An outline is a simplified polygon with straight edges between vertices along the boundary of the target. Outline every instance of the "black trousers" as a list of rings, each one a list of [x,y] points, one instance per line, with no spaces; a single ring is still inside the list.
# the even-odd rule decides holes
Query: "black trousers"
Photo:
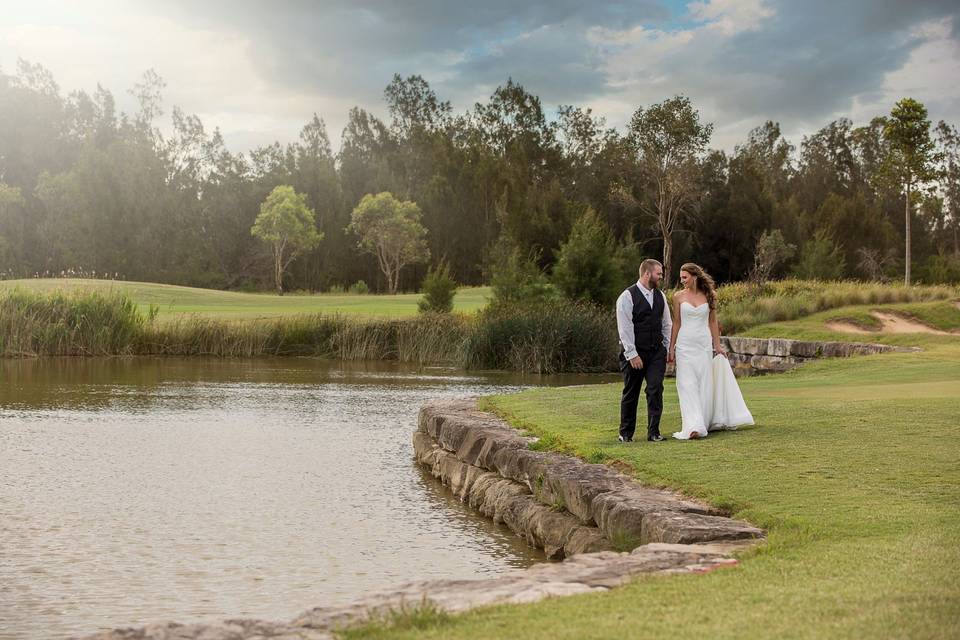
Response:
[[[636,428],[638,403],[642,384],[646,383],[645,391],[647,408],[647,437],[660,435],[659,426],[663,408],[663,388],[666,366],[666,349],[661,346],[657,351],[638,352],[644,367],[634,370],[621,352],[620,359],[620,369],[624,379],[624,386],[621,398],[621,416],[619,432],[624,439],[633,439]]]

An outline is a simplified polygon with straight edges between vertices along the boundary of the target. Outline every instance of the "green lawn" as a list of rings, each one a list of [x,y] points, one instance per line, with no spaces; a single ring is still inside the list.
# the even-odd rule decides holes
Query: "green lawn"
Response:
[[[615,444],[620,384],[562,388],[542,388],[487,400],[487,406],[587,459],[624,462],[646,483],[675,487],[729,509],[769,531],[768,544],[743,556],[740,566],[703,575],[650,576],[608,593],[550,600],[527,606],[503,606],[436,620],[426,628],[378,633],[371,637],[406,638],[752,638],[960,638],[960,336],[898,336],[896,340],[923,346],[925,351],[819,361],[789,373],[742,380],[742,387],[758,425],[692,442]],[[664,434],[680,428],[677,401],[672,381],[666,387]]]
[[[420,294],[376,295],[330,294],[277,296],[272,294],[245,293],[204,289],[149,283],[78,279],[24,279],[20,280],[0,281],[0,292],[15,287],[33,291],[45,292],[57,290],[117,290],[127,293],[145,312],[151,304],[159,307],[161,319],[182,314],[194,314],[229,319],[250,319],[309,313],[338,313],[362,316],[401,317],[416,315]],[[487,287],[461,288],[454,299],[456,311],[471,313],[485,306],[491,292]]]

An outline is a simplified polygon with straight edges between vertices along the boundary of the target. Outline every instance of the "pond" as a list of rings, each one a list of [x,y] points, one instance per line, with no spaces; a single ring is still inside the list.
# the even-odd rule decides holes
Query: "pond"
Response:
[[[0,638],[59,638],[160,621],[215,622],[232,616],[285,620],[312,606],[345,603],[365,592],[412,580],[488,576],[543,560],[507,530],[471,512],[413,463],[411,437],[419,407],[428,398],[513,392],[531,385],[595,382],[601,377],[527,377],[301,359],[73,359],[0,361]]]

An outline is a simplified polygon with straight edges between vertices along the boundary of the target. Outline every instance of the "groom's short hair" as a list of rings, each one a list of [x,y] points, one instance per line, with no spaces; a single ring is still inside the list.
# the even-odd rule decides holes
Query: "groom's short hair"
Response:
[[[658,261],[654,259],[645,259],[641,264],[639,268],[639,273],[641,277],[645,274],[653,271],[654,267],[658,266],[662,268],[662,264]]]

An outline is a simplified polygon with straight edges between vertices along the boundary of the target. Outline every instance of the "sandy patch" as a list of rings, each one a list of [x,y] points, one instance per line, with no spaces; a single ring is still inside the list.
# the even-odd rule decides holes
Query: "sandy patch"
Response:
[[[887,333],[899,334],[912,333],[921,333],[939,335],[957,335],[957,334],[937,329],[907,317],[893,313],[874,310],[869,313],[881,323],[881,328],[877,331],[867,330],[852,323],[841,321],[828,321],[825,327],[832,331],[856,334]],[[957,302],[958,308],[960,308],[960,302]]]

